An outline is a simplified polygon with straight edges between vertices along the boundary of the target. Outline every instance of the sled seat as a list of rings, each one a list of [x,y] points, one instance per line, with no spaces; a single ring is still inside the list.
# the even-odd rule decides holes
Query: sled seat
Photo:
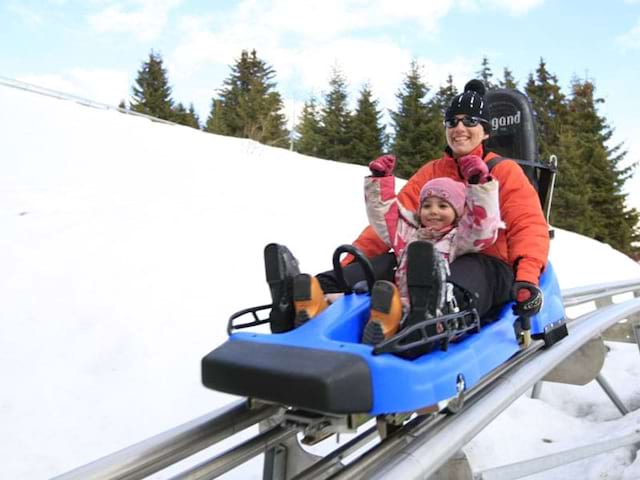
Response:
[[[523,93],[515,89],[495,88],[487,91],[485,98],[489,108],[490,136],[486,143],[486,148],[504,157],[512,159],[519,163],[525,174],[538,193],[539,199],[547,221],[549,221],[551,204],[557,169],[557,159],[542,160],[538,150],[535,114],[529,98]]]
[[[206,387],[233,395],[245,396],[319,412],[349,413],[370,411],[373,407],[371,375],[367,362],[360,356],[348,353],[283,345],[236,340],[226,342],[205,356],[202,361],[202,381]]]

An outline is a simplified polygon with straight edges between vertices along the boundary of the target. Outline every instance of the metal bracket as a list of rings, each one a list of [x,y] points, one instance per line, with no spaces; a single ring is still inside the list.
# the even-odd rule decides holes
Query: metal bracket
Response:
[[[365,415],[349,414],[351,415],[333,416],[329,415],[297,410],[290,410],[285,413],[284,417],[287,422],[293,423],[302,427],[304,435],[302,443],[306,445],[314,445],[329,437],[334,434],[345,433],[355,433],[358,427],[367,421],[370,417]]]

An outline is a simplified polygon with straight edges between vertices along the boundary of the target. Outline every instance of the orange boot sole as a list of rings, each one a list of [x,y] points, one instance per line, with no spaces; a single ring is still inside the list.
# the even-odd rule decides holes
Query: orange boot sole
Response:
[[[307,274],[299,274],[294,278],[293,287],[293,296],[295,312],[295,318],[294,323],[296,327],[300,326],[327,308],[328,304],[317,278]]]
[[[371,308],[369,320],[365,327],[362,342],[369,345],[376,345],[386,339],[396,334],[399,329],[402,317],[402,305],[397,287],[390,281],[378,280],[373,287],[371,297]]]

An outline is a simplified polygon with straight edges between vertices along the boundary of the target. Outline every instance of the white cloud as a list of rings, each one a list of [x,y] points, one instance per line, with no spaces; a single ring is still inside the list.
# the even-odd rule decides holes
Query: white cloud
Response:
[[[43,24],[43,16],[35,12],[33,9],[26,5],[14,2],[12,2],[7,6],[7,10],[11,13],[17,16],[30,27],[37,27]]]
[[[255,0],[245,0],[236,11],[237,18],[245,23],[261,23],[271,32],[292,33],[300,34],[307,40],[326,40],[345,34],[367,29],[374,29],[392,25],[402,21],[414,22],[427,31],[433,31],[437,26],[438,20],[448,13],[454,4],[454,0],[434,0],[427,2],[420,0],[376,0],[372,1],[362,0],[314,0],[302,2],[297,0],[277,0],[270,2]]]
[[[291,72],[292,76],[300,81],[300,88],[308,92],[313,91],[319,93],[328,90],[328,80],[333,67],[338,66],[345,76],[353,92],[358,91],[364,82],[369,82],[376,97],[386,104],[392,99],[402,77],[402,72],[407,70],[411,59],[410,52],[399,47],[390,40],[382,39],[367,40],[348,38],[342,38],[320,45],[312,45],[293,51],[281,51],[278,61],[284,63]]]
[[[617,37],[617,42],[623,46],[628,48],[635,49],[640,48],[640,20],[638,20],[635,26],[629,31]]]
[[[307,87],[311,84],[310,78],[320,72],[326,78],[328,65],[332,64],[336,56],[347,66],[355,63],[369,71],[371,64],[383,65],[382,60],[395,60],[400,49],[397,45],[401,38],[396,29],[405,24],[407,28],[416,27],[428,34],[437,31],[439,21],[453,9],[466,7],[506,9],[511,13],[523,13],[540,4],[544,0],[436,0],[427,2],[419,0],[311,0],[303,2],[296,0],[243,0],[233,10],[202,18],[184,17],[178,22],[182,40],[166,59],[178,77],[187,77],[198,72],[203,65],[221,64],[226,66],[232,63],[242,49],[257,48],[261,57],[276,66],[279,78],[289,78],[301,70]],[[406,69],[408,53],[403,49],[401,62]],[[395,36],[394,40],[387,39],[387,34]],[[392,50],[395,55],[384,55]],[[303,63],[304,68],[296,66]]]
[[[546,0],[457,0],[457,5],[459,9],[468,13],[473,12],[479,12],[487,9],[496,10],[505,10],[508,14],[516,16],[524,15],[534,8],[535,8],[542,4]]]
[[[498,9],[505,9],[509,14],[517,16],[526,14],[532,9],[537,7],[542,4],[546,0],[487,0],[488,6]]]
[[[102,11],[88,17],[89,25],[99,33],[129,33],[142,40],[153,40],[163,31],[168,21],[170,11],[180,5],[183,0],[135,0],[124,5],[117,3],[110,4]]]
[[[238,57],[242,49],[258,48],[261,58],[265,58],[264,51],[276,47],[280,40],[279,36],[271,31],[264,25],[241,22],[229,22],[212,17],[204,19],[185,18],[180,22],[181,40],[174,50],[167,56],[167,63],[178,76],[188,76],[196,73],[203,64],[215,64],[230,65]],[[272,59],[268,62],[273,64]]]
[[[76,68],[60,74],[38,75],[28,75],[20,77],[19,80],[62,93],[84,98],[88,100],[115,106],[122,100],[129,98],[129,80],[127,72],[99,69],[88,70],[86,69]]]

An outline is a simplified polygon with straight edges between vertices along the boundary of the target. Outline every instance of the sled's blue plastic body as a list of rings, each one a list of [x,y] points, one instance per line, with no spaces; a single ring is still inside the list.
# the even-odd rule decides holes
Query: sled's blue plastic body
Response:
[[[366,361],[371,375],[372,407],[368,413],[374,415],[397,412],[409,412],[428,405],[432,405],[455,396],[458,376],[463,375],[467,390],[476,385],[480,379],[505,362],[520,349],[512,328],[516,319],[509,304],[505,305],[497,320],[483,327],[479,333],[475,333],[456,343],[450,343],[447,351],[436,350],[414,360],[407,360],[391,354],[372,355],[372,347],[360,343],[363,328],[368,319],[370,299],[369,294],[348,294],[334,303],[326,310],[299,328],[280,334],[266,334],[242,332],[232,333],[229,341],[253,342],[347,353],[359,356]],[[544,294],[544,304],[540,313],[531,319],[532,335],[543,335],[549,327],[563,321],[565,317],[561,294],[553,268],[549,263],[541,279],[541,288]]]

